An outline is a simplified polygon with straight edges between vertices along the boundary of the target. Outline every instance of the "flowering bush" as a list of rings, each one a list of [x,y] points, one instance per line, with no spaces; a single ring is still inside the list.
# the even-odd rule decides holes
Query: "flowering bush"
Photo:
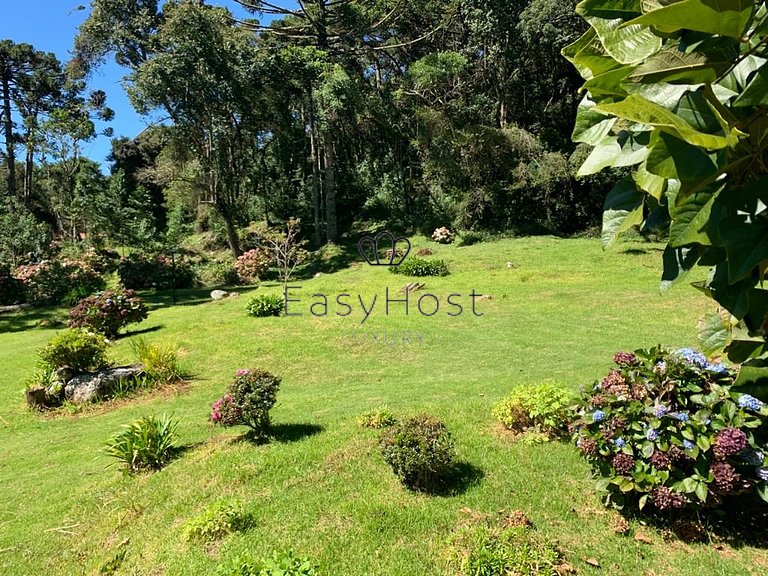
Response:
[[[438,243],[445,244],[449,244],[453,242],[454,238],[454,234],[446,227],[441,227],[436,229],[435,229],[432,235],[432,240]]]
[[[148,314],[147,309],[142,299],[131,290],[102,291],[94,295],[83,299],[73,308],[69,312],[69,327],[88,327],[112,339],[116,337],[121,329],[130,323],[139,323],[146,319]]]
[[[272,258],[270,254],[267,250],[259,248],[254,248],[238,257],[235,263],[235,269],[239,278],[243,283],[250,284],[255,283],[268,272],[269,268],[272,263]]]
[[[181,289],[194,287],[196,278],[194,271],[189,261],[183,257],[172,258],[164,254],[149,256],[139,253],[132,253],[127,257],[121,259],[117,268],[121,284],[127,289],[140,290],[153,288],[163,290],[175,287]]]
[[[262,369],[238,369],[236,374],[225,395],[213,404],[210,418],[213,423],[225,426],[245,425],[251,429],[252,435],[259,437],[264,435],[268,430],[270,426],[269,412],[276,402],[276,396],[281,382],[281,378]]]
[[[99,273],[85,262],[66,260],[62,261],[54,260],[46,260],[38,263],[20,266],[16,269],[14,276],[24,284],[29,302],[60,302],[69,292],[84,295],[90,294],[104,288],[105,282]]]
[[[738,392],[730,369],[722,364],[709,362],[705,356],[691,349],[684,349],[673,352],[655,348],[650,350],[616,354],[614,358],[617,367],[583,396],[579,417],[574,423],[577,445],[599,476],[598,488],[607,493],[607,500],[619,506],[626,504],[643,508],[649,503],[659,510],[718,506],[724,497],[754,491],[768,500],[768,464],[765,460],[766,449],[754,432],[767,421],[768,409],[759,399]]]

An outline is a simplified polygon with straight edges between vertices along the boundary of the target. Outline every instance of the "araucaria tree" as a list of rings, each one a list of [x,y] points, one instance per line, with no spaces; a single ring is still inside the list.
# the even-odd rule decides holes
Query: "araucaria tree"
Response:
[[[601,0],[584,0],[576,9],[590,25],[588,32],[562,51],[586,80],[573,136],[574,140],[595,146],[579,171],[588,175],[609,166],[631,167],[631,174],[615,186],[606,199],[602,238],[607,245],[630,227],[661,227],[669,233],[664,258],[663,289],[680,280],[695,265],[711,267],[707,281],[694,284],[718,303],[725,310],[704,325],[705,342],[710,350],[725,346],[732,361],[748,361],[740,376],[745,380],[755,375],[750,366],[765,367],[768,329],[768,290],[762,288],[768,262],[768,13],[765,3],[748,0],[683,0],[671,3]]]

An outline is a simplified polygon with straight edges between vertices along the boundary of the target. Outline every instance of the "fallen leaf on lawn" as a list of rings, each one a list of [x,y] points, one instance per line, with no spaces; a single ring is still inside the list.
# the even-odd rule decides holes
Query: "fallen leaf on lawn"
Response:
[[[653,540],[647,536],[642,533],[639,532],[635,534],[634,539],[635,540],[642,543],[649,544],[653,544]]]
[[[595,567],[600,567],[600,564],[598,560],[594,558],[589,558],[583,557],[583,560],[588,564]]]

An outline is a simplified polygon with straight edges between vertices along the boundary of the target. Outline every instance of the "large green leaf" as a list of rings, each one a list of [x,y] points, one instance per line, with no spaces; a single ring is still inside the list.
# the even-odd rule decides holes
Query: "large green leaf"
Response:
[[[722,127],[716,112],[712,109],[704,95],[703,89],[695,91],[688,91],[684,93],[673,111],[683,120],[695,129],[702,132],[709,133],[714,133],[720,131]]]
[[[732,284],[751,275],[753,270],[758,266],[768,261],[768,221],[760,217],[751,217],[745,214],[738,214],[724,219],[720,222],[719,231],[726,251],[728,262],[728,281]]]
[[[716,313],[705,315],[699,322],[699,328],[697,336],[703,353],[708,356],[712,356],[723,352],[726,347],[731,342],[732,332],[732,326],[731,315],[726,309],[719,309]]]
[[[751,19],[755,4],[754,0],[683,0],[668,4],[632,20],[627,23],[627,27],[634,25],[641,25],[652,26],[663,33],[672,33],[684,30],[690,30],[725,36],[740,39]]]
[[[612,114],[629,120],[654,126],[695,146],[715,150],[727,147],[729,141],[724,137],[700,132],[696,130],[674,113],[636,94],[630,94],[624,101],[608,104],[600,104],[596,106],[596,111]]]
[[[762,67],[766,63],[766,59],[750,54],[744,58],[720,81],[720,85],[734,93],[739,93],[743,91],[749,83],[750,78],[752,74]]]
[[[662,82],[680,84],[698,84],[708,82],[714,82],[718,76],[718,71],[723,69],[730,63],[714,61],[707,55],[699,52],[692,52],[688,53],[681,51],[676,45],[667,46],[636,68],[627,78],[630,81],[641,83],[653,83]]]
[[[626,26],[621,18],[606,19],[590,16],[585,18],[595,31],[606,51],[613,59],[622,64],[627,65],[640,63],[659,50],[662,42],[660,38],[654,34],[648,26],[638,25]]]
[[[765,64],[757,70],[740,96],[734,101],[733,106],[738,107],[764,105],[768,105],[768,64]]]
[[[591,96],[600,98],[608,96],[619,98],[625,97],[628,93],[622,85],[622,82],[633,68],[632,66],[622,66],[622,67],[610,70],[595,76],[584,83],[582,89],[587,90]]]
[[[642,224],[643,218],[643,208],[645,194],[637,188],[631,177],[625,177],[608,194],[604,205],[602,235],[603,245],[607,247],[615,241],[619,235],[634,226]]]
[[[628,134],[620,139],[614,136],[607,136],[598,143],[576,173],[580,177],[596,173],[607,167],[628,167],[643,162],[651,150],[646,146],[647,140],[641,132],[640,134]]]
[[[642,14],[642,5],[641,0],[584,0],[576,5],[576,12],[582,16],[595,16],[603,18],[622,18],[627,19]]]
[[[640,164],[632,176],[638,188],[646,192],[658,200],[660,200],[664,191],[666,183],[666,179],[651,173],[647,169],[647,159],[644,163]]]
[[[675,205],[670,205],[670,211],[672,219],[669,231],[669,246],[675,248],[681,247],[691,244],[712,245],[714,240],[710,236],[710,223],[712,208],[722,188],[703,190],[697,193],[684,196],[678,196]]]
[[[609,70],[622,66],[608,54],[593,28],[590,28],[587,32],[574,42],[562,49],[561,54],[576,67],[582,77],[586,80],[590,79]]]
[[[694,181],[714,175],[717,171],[717,154],[708,154],[703,150],[667,133],[660,133],[652,148],[646,163],[649,172],[663,178],[673,178],[683,181]]]
[[[595,146],[610,133],[611,129],[616,122],[616,118],[607,116],[598,112],[594,111],[595,103],[586,95],[580,103],[578,107],[574,130],[573,129],[572,140],[576,142],[580,142]]]
[[[674,248],[667,246],[664,251],[662,258],[663,268],[661,286],[661,290],[664,292],[683,279],[696,264],[699,258],[699,254],[698,249],[689,247]]]

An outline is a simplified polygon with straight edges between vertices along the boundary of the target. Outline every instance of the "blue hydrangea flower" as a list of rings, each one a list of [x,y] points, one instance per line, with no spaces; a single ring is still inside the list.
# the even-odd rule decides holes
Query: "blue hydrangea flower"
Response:
[[[759,451],[753,449],[749,449],[742,454],[741,457],[747,464],[758,467],[762,465],[765,458],[763,453]]]
[[[706,370],[713,372],[717,374],[728,374],[729,370],[726,366],[720,363],[707,363]]]
[[[690,418],[688,414],[683,412],[679,412],[677,413],[673,413],[669,414],[670,416],[671,417],[681,422],[687,422]]]
[[[647,430],[646,435],[647,440],[652,441],[654,441],[658,439],[658,432],[654,429],[651,429]]]
[[[596,422],[600,422],[604,420],[605,418],[605,412],[604,412],[600,410],[595,410],[592,414],[592,420]]]
[[[659,361],[654,365],[653,370],[654,373],[662,375],[666,373],[667,369],[667,365],[665,361]]]
[[[757,412],[763,407],[763,402],[756,398],[748,394],[743,394],[738,398],[738,403],[741,408]]]
[[[621,438],[616,438],[613,442],[616,447],[620,449],[624,447],[626,445],[626,441],[623,438],[619,437]]]
[[[683,448],[688,451],[693,449],[695,445],[694,444],[694,443],[687,439],[683,441]]]
[[[676,351],[675,355],[686,361],[688,363],[699,368],[705,368],[708,364],[707,357],[695,350],[690,348],[683,348]]]
[[[655,416],[660,418],[667,414],[669,412],[669,408],[667,406],[661,405],[657,405],[656,407],[655,405],[653,412]]]
[[[758,478],[766,482],[768,482],[768,468],[762,467],[757,469],[756,474]]]

